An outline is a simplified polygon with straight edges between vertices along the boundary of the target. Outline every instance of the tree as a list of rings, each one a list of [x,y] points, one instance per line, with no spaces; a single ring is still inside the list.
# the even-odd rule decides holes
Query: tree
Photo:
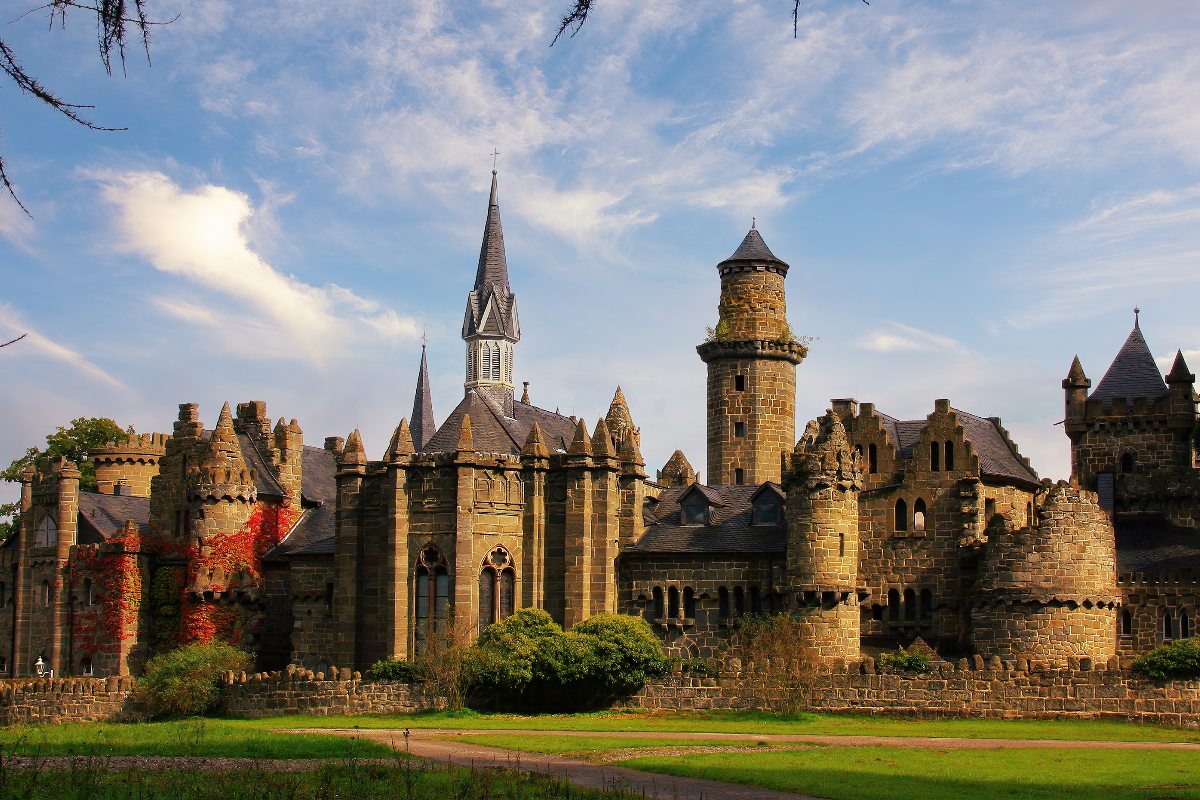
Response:
[[[124,72],[130,27],[135,30],[149,61],[149,35],[151,26],[164,23],[154,22],[147,18],[146,7],[149,0],[50,0],[46,4],[30,10],[27,15],[39,11],[49,12],[49,29],[65,27],[68,10],[75,9],[95,16],[99,55],[106,72],[111,76],[114,56]],[[117,131],[126,129],[100,126],[83,116],[81,111],[94,106],[69,103],[45,87],[26,70],[8,44],[0,38],[0,68],[17,86],[22,92],[47,105],[73,122],[93,130],[104,131]],[[12,198],[25,213],[29,213],[18,197],[6,169],[2,154],[0,154],[0,182]]]
[[[65,457],[78,464],[81,474],[80,486],[82,490],[95,491],[97,487],[94,465],[89,461],[89,455],[109,442],[118,441],[128,433],[111,419],[82,417],[71,421],[69,427],[59,426],[55,432],[47,435],[45,449],[30,446],[23,455],[12,461],[10,465],[0,473],[0,478],[13,482],[19,481],[23,472],[30,466],[37,467],[59,457]],[[0,504],[0,539],[7,538],[16,528],[19,523],[19,503]],[[7,522],[2,520],[7,517],[12,517]]]

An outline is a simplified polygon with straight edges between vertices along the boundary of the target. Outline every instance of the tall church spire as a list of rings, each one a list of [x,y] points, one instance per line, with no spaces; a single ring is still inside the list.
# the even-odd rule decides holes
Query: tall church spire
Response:
[[[411,434],[416,450],[420,451],[425,446],[436,430],[429,380],[425,345],[423,345],[411,419]]]
[[[488,208],[474,286],[468,296],[462,332],[462,336],[467,345],[465,388],[468,392],[474,389],[486,394],[500,404],[506,414],[512,416],[514,400],[513,374],[514,346],[521,338],[515,295],[510,289],[497,194],[497,175],[493,169]]]

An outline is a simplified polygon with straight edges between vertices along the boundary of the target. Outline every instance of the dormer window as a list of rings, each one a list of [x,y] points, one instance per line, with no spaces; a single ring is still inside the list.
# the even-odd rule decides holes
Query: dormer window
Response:
[[[752,509],[752,524],[756,526],[778,526],[783,524],[784,520],[783,507],[784,497],[781,491],[773,484],[767,483],[755,493],[751,499]]]
[[[681,506],[681,516],[683,525],[693,525],[697,526],[707,524],[708,520],[708,505],[699,498],[691,498]]]

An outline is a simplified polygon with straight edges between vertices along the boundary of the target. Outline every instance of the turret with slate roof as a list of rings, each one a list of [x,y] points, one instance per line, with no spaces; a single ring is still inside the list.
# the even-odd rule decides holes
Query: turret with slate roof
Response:
[[[1102,505],[1112,513],[1138,509],[1149,510],[1140,498],[1140,484],[1169,472],[1192,469],[1195,462],[1193,435],[1197,422],[1193,376],[1188,371],[1180,351],[1166,380],[1163,376],[1140,327],[1140,310],[1135,308],[1135,325],[1095,389],[1083,397],[1089,383],[1077,358],[1063,384],[1066,395],[1065,431],[1071,440],[1072,474],[1086,490],[1099,491]]]
[[[512,416],[514,399],[513,370],[514,345],[521,339],[515,294],[510,289],[503,234],[497,197],[497,174],[493,169],[489,203],[474,286],[468,296],[462,331],[462,336],[467,345],[465,390],[477,389],[493,397],[507,416]]]
[[[787,319],[784,280],[790,266],[773,254],[753,224],[734,253],[717,265],[721,281],[718,320],[707,341],[696,348],[708,369],[707,479],[713,484],[756,484],[781,479],[781,457],[792,449],[795,439],[795,368],[807,354],[807,346],[792,335]]]

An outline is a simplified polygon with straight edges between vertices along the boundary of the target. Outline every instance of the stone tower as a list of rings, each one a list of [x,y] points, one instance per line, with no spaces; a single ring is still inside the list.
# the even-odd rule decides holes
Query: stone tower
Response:
[[[158,474],[160,461],[165,454],[167,435],[158,433],[144,434],[129,433],[124,440],[109,443],[91,454],[95,467],[95,473],[99,492],[105,494],[118,494],[149,498],[152,478]]]
[[[506,415],[512,417],[514,401],[513,366],[514,345],[521,339],[515,294],[510,290],[503,235],[497,199],[497,176],[493,169],[489,204],[474,286],[468,297],[461,337],[467,344],[465,391],[474,389],[493,398],[503,408]]]
[[[784,479],[787,496],[787,573],[795,614],[807,626],[804,635],[812,652],[800,655],[821,660],[847,660],[859,657],[860,623],[858,574],[859,532],[858,493],[862,483],[858,459],[847,439],[841,418],[831,411],[819,421],[810,422],[791,459],[791,469]]]
[[[708,366],[707,397],[707,482],[712,485],[761,483],[781,480],[782,459],[795,443],[795,369],[807,354],[806,346],[793,338],[787,322],[784,282],[789,266],[772,253],[753,226],[735,252],[718,266],[721,282],[718,321],[709,340],[696,348],[701,358]]]
[[[979,654],[1004,658],[1025,657],[1065,665],[1073,656],[1105,661],[1116,653],[1116,610],[1119,600],[1116,578],[1116,547],[1114,530],[1095,493],[1080,489],[1076,482],[1050,485],[1037,510],[1037,527],[990,532],[971,610],[972,638]]]

